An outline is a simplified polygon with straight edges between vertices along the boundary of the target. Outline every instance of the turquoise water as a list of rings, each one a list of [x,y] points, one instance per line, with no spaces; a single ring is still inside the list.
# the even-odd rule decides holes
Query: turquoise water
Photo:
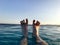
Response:
[[[6,24],[5,26],[4,24],[2,25],[1,23],[0,28],[0,45],[20,45],[20,41],[21,41],[22,34],[21,30],[22,30],[20,25],[16,25],[10,24],[11,25]],[[46,41],[49,45],[60,45],[60,27],[59,26],[55,26],[49,25],[51,26],[44,25],[46,26],[41,26],[39,32],[41,33],[39,33],[41,38]],[[33,41],[31,40],[32,36],[32,26],[30,26],[32,25],[28,26],[28,38],[29,36],[28,43],[31,45],[32,45],[32,43]]]

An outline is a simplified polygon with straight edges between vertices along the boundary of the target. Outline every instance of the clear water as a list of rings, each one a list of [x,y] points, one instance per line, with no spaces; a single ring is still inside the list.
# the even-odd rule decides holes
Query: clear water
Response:
[[[0,25],[0,45],[20,45],[20,41],[21,41],[22,34],[21,30],[22,30],[20,25],[11,25],[13,24],[9,25],[8,24],[6,25]],[[41,33],[39,33],[41,38],[46,41],[49,45],[60,45],[60,27],[58,26],[51,26],[53,25],[48,26],[44,25],[46,26],[41,26],[39,32]],[[32,45],[31,42],[32,42],[31,38],[32,38],[31,34],[32,36],[32,26],[28,26],[28,38],[29,36],[28,43],[29,41],[30,45]]]

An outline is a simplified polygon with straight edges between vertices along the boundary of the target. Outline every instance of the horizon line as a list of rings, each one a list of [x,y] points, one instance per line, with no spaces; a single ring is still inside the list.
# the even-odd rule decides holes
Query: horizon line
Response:
[[[18,23],[0,23],[1,24],[20,24]],[[43,25],[60,25],[60,24],[40,24]],[[27,25],[31,25],[33,24],[29,24]]]

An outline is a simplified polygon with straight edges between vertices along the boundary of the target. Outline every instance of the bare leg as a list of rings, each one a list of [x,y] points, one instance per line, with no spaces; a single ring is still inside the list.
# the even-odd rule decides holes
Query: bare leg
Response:
[[[20,43],[20,45],[27,45],[28,43],[27,42],[28,30],[28,22],[27,21],[29,20],[26,20],[26,23],[25,20],[24,20],[20,22],[21,24],[23,36],[23,38]]]
[[[48,45],[46,42],[39,37],[39,33],[40,23],[38,20],[37,22],[33,24],[33,37],[35,37],[36,45]]]

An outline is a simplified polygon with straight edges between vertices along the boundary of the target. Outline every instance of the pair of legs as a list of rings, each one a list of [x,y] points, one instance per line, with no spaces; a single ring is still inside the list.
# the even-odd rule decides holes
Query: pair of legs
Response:
[[[28,19],[20,21],[22,29],[23,36],[26,37],[28,36]],[[40,22],[38,21],[33,20],[33,36],[39,36],[39,35],[38,31],[40,26]]]
[[[32,36],[35,38],[36,44],[37,45],[49,45],[39,37],[39,33],[40,23],[41,22],[33,20],[33,32]],[[22,44],[20,45],[27,45],[27,41],[28,33],[28,19],[24,20],[23,20],[19,23],[21,23],[22,31],[24,37],[22,41],[21,40]]]

